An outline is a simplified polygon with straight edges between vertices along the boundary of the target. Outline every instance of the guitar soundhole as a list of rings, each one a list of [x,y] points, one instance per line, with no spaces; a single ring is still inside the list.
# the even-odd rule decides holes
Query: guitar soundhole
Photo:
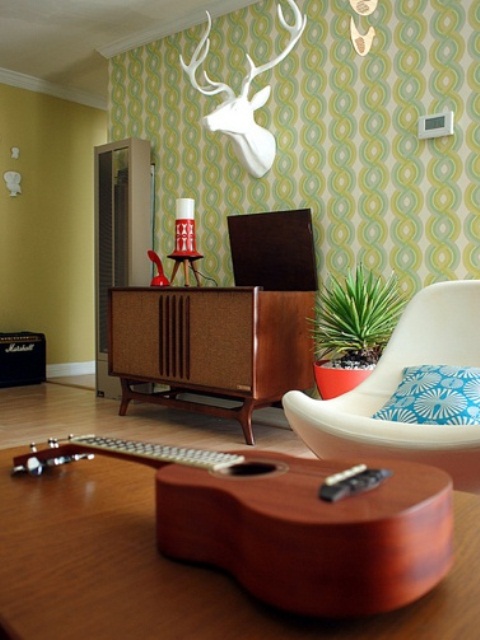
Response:
[[[267,461],[246,461],[248,462],[239,463],[223,469],[215,471],[214,474],[233,478],[249,478],[272,474],[285,473],[288,469],[288,465],[281,463],[274,463]]]

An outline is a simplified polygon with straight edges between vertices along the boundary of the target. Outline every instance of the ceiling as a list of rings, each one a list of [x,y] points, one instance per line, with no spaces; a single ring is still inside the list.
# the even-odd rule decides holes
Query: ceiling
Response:
[[[205,21],[205,11],[209,10],[213,18],[255,3],[259,0],[0,0],[0,82],[41,91],[101,108],[107,108],[108,58],[116,54],[180,31]]]

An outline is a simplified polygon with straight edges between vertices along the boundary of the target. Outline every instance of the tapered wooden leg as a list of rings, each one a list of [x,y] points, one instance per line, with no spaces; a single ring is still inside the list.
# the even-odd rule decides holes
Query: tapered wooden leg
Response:
[[[170,280],[172,285],[178,270],[180,266],[180,261],[175,261],[175,263],[171,278]]]
[[[131,399],[130,394],[130,387],[128,382],[125,378],[121,378],[121,382],[122,394],[121,402],[119,410],[119,416],[126,416],[127,409]]]
[[[190,261],[188,260],[183,260],[183,264],[184,280],[185,286],[189,287],[189,265]]]
[[[192,259],[191,264],[191,265],[197,284],[198,287],[201,287],[201,283],[198,271],[197,270],[195,264],[195,263]]]
[[[238,414],[238,419],[242,427],[246,443],[246,444],[251,445],[255,445],[255,440],[252,427],[252,417],[253,411],[255,407],[255,401],[247,399],[244,402],[242,407]]]

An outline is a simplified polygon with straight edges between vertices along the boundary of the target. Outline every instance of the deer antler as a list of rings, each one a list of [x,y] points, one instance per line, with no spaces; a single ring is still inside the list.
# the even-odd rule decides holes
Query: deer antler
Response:
[[[209,11],[206,12],[208,22],[206,30],[195,50],[189,65],[186,64],[181,54],[180,57],[180,62],[183,69],[188,76],[193,87],[205,95],[215,95],[222,92],[226,92],[231,98],[235,97],[234,91],[227,84],[219,82],[212,81],[205,71],[203,75],[209,86],[202,86],[198,84],[196,77],[196,72],[198,68],[205,60],[209,52],[210,44],[209,34],[211,29],[211,17]]]
[[[248,52],[247,58],[250,68],[250,70],[243,82],[242,87],[241,94],[246,97],[248,93],[251,83],[255,77],[279,64],[291,51],[301,36],[306,25],[307,19],[306,15],[302,16],[300,10],[293,0],[286,0],[294,14],[294,22],[292,26],[286,22],[281,5],[277,5],[277,12],[280,23],[290,34],[290,38],[288,43],[284,50],[274,59],[258,67],[254,63]]]
[[[240,160],[251,174],[256,177],[262,177],[272,166],[275,156],[276,147],[274,135],[254,121],[254,112],[265,104],[270,94],[271,87],[267,85],[249,100],[248,93],[252,80],[258,75],[278,64],[288,55],[299,39],[306,25],[307,16],[303,17],[294,0],[286,0],[294,16],[293,24],[287,24],[281,6],[276,7],[280,23],[289,35],[288,42],[282,52],[268,63],[256,67],[251,58],[247,55],[249,69],[243,81],[240,93],[238,97],[230,86],[221,82],[215,82],[204,72],[205,83],[200,85],[196,77],[198,68],[205,62],[210,48],[209,34],[211,29],[211,17],[207,11],[208,25],[192,56],[190,63],[187,65],[180,54],[180,63],[194,88],[204,95],[211,96],[224,92],[228,95],[212,112],[203,118],[202,122],[208,131],[221,131],[231,138]]]

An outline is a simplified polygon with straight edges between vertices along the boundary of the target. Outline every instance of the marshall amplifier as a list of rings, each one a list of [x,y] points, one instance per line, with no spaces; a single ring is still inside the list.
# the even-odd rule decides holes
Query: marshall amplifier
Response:
[[[0,333],[0,387],[5,387],[32,384],[38,384],[46,380],[46,343],[44,334],[26,332],[10,333]]]

